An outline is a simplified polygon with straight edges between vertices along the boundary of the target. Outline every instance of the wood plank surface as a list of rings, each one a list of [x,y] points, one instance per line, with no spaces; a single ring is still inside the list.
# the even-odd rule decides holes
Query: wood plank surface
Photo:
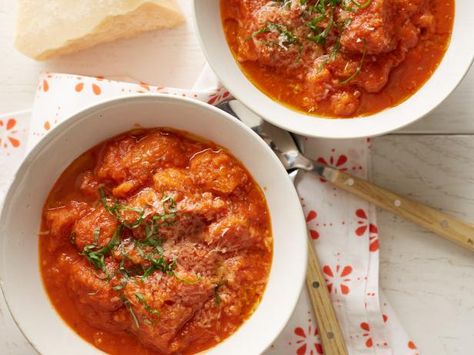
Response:
[[[474,348],[474,254],[436,236],[429,232],[387,212],[378,211],[378,223],[380,227],[381,253],[381,265],[380,272],[381,286],[407,331],[415,340],[422,354],[439,355],[466,355]],[[373,181],[416,200],[423,202],[474,224],[474,136],[405,136],[399,135],[377,138],[374,143],[373,168]]]

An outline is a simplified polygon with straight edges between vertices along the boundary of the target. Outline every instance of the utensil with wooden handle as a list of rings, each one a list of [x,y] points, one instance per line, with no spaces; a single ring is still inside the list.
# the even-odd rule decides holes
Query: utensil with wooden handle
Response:
[[[330,295],[316,254],[310,239],[308,237],[308,268],[306,276],[306,283],[314,313],[317,321],[320,336],[323,348],[325,354],[344,355],[348,354],[343,335],[330,299]]]
[[[362,179],[350,175],[344,172],[335,169],[323,167],[321,172],[321,176],[329,181],[339,188],[355,195],[372,203],[378,207],[382,208],[423,227],[430,231],[467,249],[474,251],[474,227],[458,219],[440,211],[404,197],[398,195]]]
[[[452,216],[420,203],[401,196],[380,187],[365,180],[312,160],[304,156],[299,150],[293,138],[290,133],[264,121],[237,100],[233,100],[228,103],[230,110],[234,112],[236,116],[249,126],[264,139],[277,155],[287,170],[298,169],[314,173],[325,179],[340,188],[395,214],[427,229],[436,234],[469,250],[474,252],[474,227]]]

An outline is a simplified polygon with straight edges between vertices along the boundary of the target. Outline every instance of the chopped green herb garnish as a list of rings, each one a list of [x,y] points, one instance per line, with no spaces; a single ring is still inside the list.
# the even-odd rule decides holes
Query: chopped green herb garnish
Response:
[[[339,82],[339,84],[344,85],[348,84],[360,74],[364,63],[367,51],[365,47],[360,61],[358,66],[352,75],[351,75],[347,78]]]
[[[167,203],[168,204],[168,208],[172,210],[174,210],[176,207],[176,202],[171,196],[168,195],[164,197],[163,198],[161,202],[165,207]]]
[[[105,262],[105,256],[107,256],[116,245],[118,245],[122,231],[122,227],[120,224],[116,229],[112,237],[107,245],[102,248],[98,249],[98,247],[96,244],[86,245],[83,250],[82,253],[96,269],[101,269],[105,273],[107,273]]]
[[[154,316],[158,317],[160,316],[160,312],[149,305],[142,294],[137,292],[136,294],[135,292],[135,296],[139,303],[143,306],[146,311]]]
[[[336,42],[331,50],[330,55],[330,60],[334,60],[339,52],[341,45],[339,41],[340,40],[336,41]]]
[[[363,3],[359,3],[359,2],[355,0],[351,0],[352,3],[360,9],[363,9],[369,7],[372,2],[372,0],[367,0]]]
[[[314,34],[308,36],[308,39],[318,44],[322,44],[326,43],[326,41],[333,27],[334,23],[334,9],[332,6],[329,11],[328,21],[325,27],[323,28],[317,26],[317,23],[313,24],[313,23],[308,24],[308,27],[310,27]],[[321,16],[325,19],[327,17],[322,15],[316,18],[312,21],[316,20],[321,21]]]
[[[155,255],[148,255],[147,254],[146,259],[151,262],[151,267],[144,271],[148,275],[150,275],[153,271],[158,270],[169,275],[173,275],[174,271],[176,267],[176,260],[172,260],[171,262],[167,261],[162,255],[157,256]],[[154,268],[151,271],[150,268]],[[145,277],[145,274],[142,276]]]
[[[179,277],[175,272],[174,274],[175,278],[181,282],[188,285],[191,285],[199,283],[202,279],[200,276],[195,276],[197,277],[193,280],[186,279]]]
[[[275,2],[279,4],[281,4],[281,6],[289,8],[291,7],[291,2],[293,1],[289,0],[272,0]]]
[[[286,46],[299,43],[298,39],[293,32],[288,29],[287,26],[280,24],[272,22],[267,22],[264,27],[254,32],[249,38],[254,38],[254,37],[264,33],[269,33],[271,32],[279,34],[278,39],[279,40],[274,43],[285,49],[288,47]]]
[[[154,265],[152,265],[146,269],[145,270],[143,276],[142,274],[142,279],[145,279],[151,275],[156,269]]]
[[[214,301],[216,305],[220,305],[222,301],[221,297],[219,293],[219,289],[221,285],[217,285],[214,289]]]
[[[164,257],[163,242],[159,235],[159,227],[162,225],[170,225],[175,222],[177,215],[177,202],[170,196],[166,196],[160,201],[163,205],[163,213],[154,216],[145,221],[145,209],[127,206],[120,203],[117,200],[111,201],[107,199],[104,189],[99,188],[100,196],[103,207],[112,215],[117,219],[118,225],[107,245],[101,247],[99,244],[101,233],[101,229],[96,227],[93,231],[93,242],[85,246],[81,252],[96,269],[103,271],[106,276],[99,275],[99,278],[104,279],[111,280],[117,273],[110,275],[106,266],[105,260],[120,243],[123,235],[130,236],[130,230],[143,226],[146,239],[141,240],[133,239],[134,246],[139,256],[149,262],[149,266],[145,269],[139,265],[127,265],[128,254],[121,248],[121,258],[118,269],[122,277],[121,283],[112,287],[115,291],[119,292],[120,296],[131,315],[137,327],[140,325],[136,316],[130,303],[121,290],[125,287],[128,282],[135,282],[139,279],[135,277],[141,275],[142,280],[146,278],[156,271],[160,271],[172,276],[177,265],[175,260],[170,260]],[[124,220],[123,211],[135,211],[139,216],[132,222],[128,222]],[[75,243],[75,234],[71,233],[71,242]],[[156,314],[151,309],[150,313]],[[137,295],[137,300],[141,295]]]
[[[267,22],[260,28],[249,36],[249,40],[265,33],[278,33],[278,39],[272,41],[267,38],[257,39],[262,44],[275,47],[279,46],[285,49],[294,44],[299,46],[299,56],[304,51],[305,43],[312,42],[328,51],[318,62],[321,71],[327,63],[334,60],[341,47],[340,40],[341,34],[352,21],[352,16],[347,16],[347,13],[339,14],[338,9],[353,13],[366,8],[371,4],[373,0],[338,0],[318,0],[312,1],[304,0],[300,0],[300,15],[309,31],[297,31],[293,32],[284,24],[272,22]],[[362,67],[360,67],[349,77],[341,81],[340,84],[347,84],[360,74]],[[283,5],[290,4],[292,1],[282,0],[273,0],[274,3]]]
[[[219,293],[220,288],[227,282],[225,280],[220,282],[214,287],[214,301],[216,305],[220,305],[222,301],[222,299]]]
[[[116,200],[111,206],[107,200],[104,189],[101,187],[99,191],[102,204],[107,211],[111,214],[116,217],[119,222],[124,226],[129,229],[134,229],[138,227],[143,223],[145,216],[145,210],[141,208],[133,207],[121,204]],[[125,211],[130,211],[137,212],[138,216],[135,221],[131,223],[127,222],[123,217],[121,213]]]
[[[140,326],[138,319],[131,305],[129,300],[124,297],[126,296],[123,296],[123,301],[126,308],[129,312],[133,320],[136,327],[139,328]]]
[[[124,277],[124,278],[128,280],[130,278],[130,274],[128,270],[126,268],[125,263],[127,256],[126,254],[122,253],[121,256],[122,257],[119,266],[119,270],[122,274]]]

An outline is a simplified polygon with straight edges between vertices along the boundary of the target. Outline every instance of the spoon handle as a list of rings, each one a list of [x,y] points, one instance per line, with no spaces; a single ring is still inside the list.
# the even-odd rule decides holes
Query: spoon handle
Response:
[[[378,207],[389,211],[401,217],[421,226],[434,233],[471,251],[474,251],[474,227],[456,218],[432,208],[412,200],[403,197],[375,185],[369,182],[333,168],[325,168],[322,175],[336,186],[359,197],[372,203]]]
[[[319,335],[321,339],[323,348],[325,354],[338,355],[346,355],[348,354],[344,339],[333,307],[325,280],[316,254],[310,239],[308,237],[308,248],[309,252],[308,269],[306,277],[306,283],[319,330]]]

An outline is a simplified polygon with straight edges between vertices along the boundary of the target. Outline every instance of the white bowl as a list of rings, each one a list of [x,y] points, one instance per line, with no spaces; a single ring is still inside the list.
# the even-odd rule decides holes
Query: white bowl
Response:
[[[97,144],[113,136],[131,129],[139,125],[143,127],[171,127],[204,137],[228,148],[247,168],[264,191],[271,215],[274,243],[273,261],[267,287],[260,304],[253,315],[230,337],[209,351],[210,354],[258,354],[268,347],[287,322],[296,304],[305,277],[307,254],[305,221],[296,191],[286,172],[274,154],[256,134],[231,116],[211,106],[187,99],[158,95],[143,95],[111,100],[89,108],[75,115],[55,128],[30,152],[21,166],[8,192],[0,219],[0,281],[9,309],[20,328],[35,348],[42,354],[92,354],[100,352],[76,334],[58,315],[49,300],[41,279],[38,256],[38,235],[43,204],[55,181],[67,166],[82,153]]]
[[[467,72],[474,58],[474,41],[471,36],[474,32],[474,1],[468,0],[460,0],[456,1],[454,28],[451,41],[444,58],[435,72],[422,88],[411,97],[399,105],[369,116],[350,119],[336,119],[320,118],[292,110],[271,99],[255,87],[244,75],[235,60],[226,41],[220,15],[220,0],[194,0],[194,21],[199,34],[201,46],[210,65],[225,87],[238,99],[255,112],[268,121],[284,129],[307,136],[334,138],[353,138],[380,135],[400,128],[414,122],[427,114],[440,104],[456,87]]]

